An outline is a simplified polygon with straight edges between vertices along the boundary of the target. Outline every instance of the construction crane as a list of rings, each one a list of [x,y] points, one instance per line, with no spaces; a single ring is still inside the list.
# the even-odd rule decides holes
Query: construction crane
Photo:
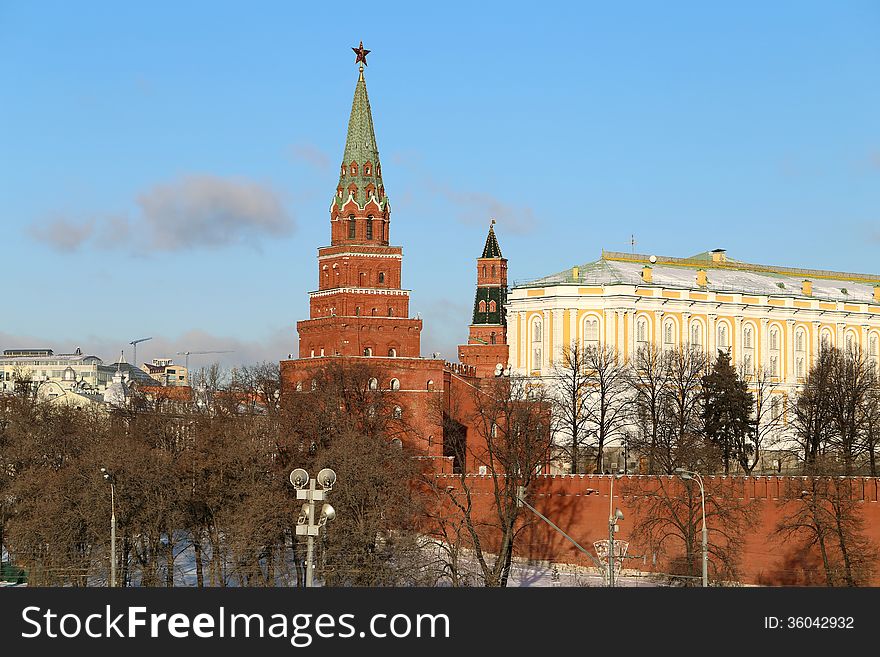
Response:
[[[132,364],[135,368],[139,367],[137,360],[137,345],[138,343],[147,341],[152,339],[152,337],[143,338],[134,340],[128,343],[133,346],[134,351],[133,352],[133,360]]]
[[[189,373],[189,368],[188,361],[190,355],[219,354],[224,353],[233,353],[233,350],[213,350],[209,351],[191,351],[177,352],[177,355],[185,355],[185,367]]]

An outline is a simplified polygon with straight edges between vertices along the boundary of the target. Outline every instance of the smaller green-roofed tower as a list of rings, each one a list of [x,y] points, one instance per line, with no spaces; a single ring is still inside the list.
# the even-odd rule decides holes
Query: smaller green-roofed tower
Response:
[[[461,361],[477,367],[477,376],[490,376],[498,364],[506,365],[508,356],[505,307],[507,300],[507,261],[503,256],[494,229],[495,219],[491,223],[483,251],[481,257],[477,259],[477,288],[474,302],[472,322],[469,328],[468,344],[459,347],[459,357]]]

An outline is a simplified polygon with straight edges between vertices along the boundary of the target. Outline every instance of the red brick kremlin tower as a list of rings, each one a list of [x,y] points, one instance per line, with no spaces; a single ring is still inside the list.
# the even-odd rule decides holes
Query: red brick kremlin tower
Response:
[[[330,209],[330,245],[318,249],[318,290],[310,292],[310,318],[297,323],[300,339],[299,358],[341,355],[346,356],[419,357],[422,320],[409,318],[409,290],[401,288],[402,247],[389,245],[391,209],[382,178],[382,171],[364,75],[366,52],[361,45],[355,52],[360,65],[337,188]]]
[[[482,427],[475,419],[472,400],[479,383],[477,367],[484,376],[493,376],[497,362],[507,363],[506,329],[503,310],[507,292],[507,262],[502,256],[492,227],[478,265],[478,284],[470,343],[462,347],[462,364],[420,357],[421,319],[409,319],[409,291],[401,287],[402,247],[389,245],[390,207],[384,184],[364,75],[366,51],[362,45],[355,50],[359,70],[340,173],[330,211],[330,245],[318,249],[318,289],[310,293],[310,319],[297,322],[300,358],[281,361],[282,397],[310,393],[320,371],[327,366],[367,365],[371,371],[370,386],[387,394],[394,404],[394,417],[404,429],[402,440],[422,454],[433,458],[437,472],[474,471],[475,461],[458,459],[456,446],[466,445],[468,450],[480,443]]]
[[[506,321],[505,308],[507,297],[507,261],[502,255],[494,230],[494,218],[491,223],[482,255],[477,261],[477,291],[475,297],[472,322],[470,326],[468,344],[459,346],[459,361],[475,368],[477,377],[490,377],[498,374],[497,368],[499,364],[503,367],[508,365],[509,349],[506,340]]]

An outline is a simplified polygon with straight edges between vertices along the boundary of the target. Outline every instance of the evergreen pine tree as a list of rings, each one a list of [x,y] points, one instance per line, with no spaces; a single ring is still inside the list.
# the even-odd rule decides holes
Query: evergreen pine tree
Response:
[[[731,362],[729,353],[720,349],[710,371],[703,379],[703,415],[704,429],[707,440],[716,446],[720,452],[725,474],[729,474],[730,463],[750,454],[754,447],[749,438],[753,423],[751,418],[754,399],[745,382],[739,376]]]

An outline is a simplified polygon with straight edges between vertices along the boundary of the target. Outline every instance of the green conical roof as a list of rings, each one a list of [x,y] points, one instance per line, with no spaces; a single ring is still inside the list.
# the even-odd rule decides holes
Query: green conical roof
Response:
[[[379,198],[378,189],[383,186],[379,156],[370,104],[362,68],[361,68],[354,95],[348,128],[339,184],[343,189],[343,199],[337,199],[341,206],[347,200],[349,187],[353,184],[358,188],[357,202],[362,206],[368,201],[364,191],[371,183],[376,191],[377,202]],[[352,162],[357,164],[357,173],[352,176],[351,169]],[[384,207],[387,199],[383,196],[379,205]],[[371,165],[367,176],[366,164]]]
[[[490,228],[481,258],[502,258],[502,254],[494,230],[494,219],[491,225],[490,223]]]

